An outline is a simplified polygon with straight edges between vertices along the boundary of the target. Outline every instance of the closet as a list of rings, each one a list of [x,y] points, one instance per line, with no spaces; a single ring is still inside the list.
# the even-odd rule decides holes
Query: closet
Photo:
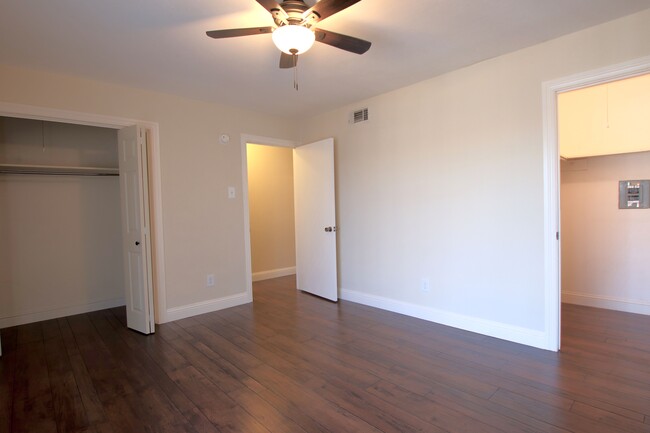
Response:
[[[117,141],[117,131],[113,129],[27,119],[0,117],[0,328],[117,306],[124,305],[124,282]]]

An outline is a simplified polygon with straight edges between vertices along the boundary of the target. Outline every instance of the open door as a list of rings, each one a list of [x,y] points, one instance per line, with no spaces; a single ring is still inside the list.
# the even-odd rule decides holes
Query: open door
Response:
[[[144,334],[154,333],[152,268],[147,169],[147,158],[146,131],[142,126],[134,125],[118,131],[118,146],[120,181],[121,207],[124,258],[125,294],[128,327]]]
[[[334,147],[333,138],[324,140],[294,148],[294,199],[295,215],[297,288],[332,301],[338,301],[336,248],[335,194],[334,171]]]

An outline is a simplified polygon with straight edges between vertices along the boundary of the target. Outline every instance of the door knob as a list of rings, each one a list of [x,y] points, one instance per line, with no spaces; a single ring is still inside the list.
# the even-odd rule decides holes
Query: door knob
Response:
[[[328,226],[330,227],[325,227],[325,232],[336,232],[337,229],[336,226]]]
[[[141,244],[140,243],[139,241],[135,241],[135,245],[137,246]]]

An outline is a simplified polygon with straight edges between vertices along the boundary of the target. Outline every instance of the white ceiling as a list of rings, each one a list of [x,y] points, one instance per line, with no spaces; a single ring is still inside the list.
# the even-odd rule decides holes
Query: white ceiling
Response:
[[[567,159],[637,152],[645,152],[650,151],[650,80],[650,73],[640,76],[558,94],[558,118],[560,155]]]
[[[372,41],[372,48],[362,57],[318,43],[299,60],[300,92],[293,91],[293,71],[278,69],[279,53],[268,34],[221,40],[209,39],[205,30],[272,25],[271,15],[253,0],[0,0],[0,62],[37,69],[44,69],[221,103],[284,116],[310,115],[392,90],[468,65],[648,8],[649,0],[364,0],[321,22],[318,27]]]

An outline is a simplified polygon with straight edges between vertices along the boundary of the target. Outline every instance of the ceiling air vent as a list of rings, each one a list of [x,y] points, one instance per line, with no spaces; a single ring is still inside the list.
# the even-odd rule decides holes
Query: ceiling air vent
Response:
[[[368,108],[365,108],[354,111],[352,114],[350,123],[355,124],[362,122],[369,121]]]

